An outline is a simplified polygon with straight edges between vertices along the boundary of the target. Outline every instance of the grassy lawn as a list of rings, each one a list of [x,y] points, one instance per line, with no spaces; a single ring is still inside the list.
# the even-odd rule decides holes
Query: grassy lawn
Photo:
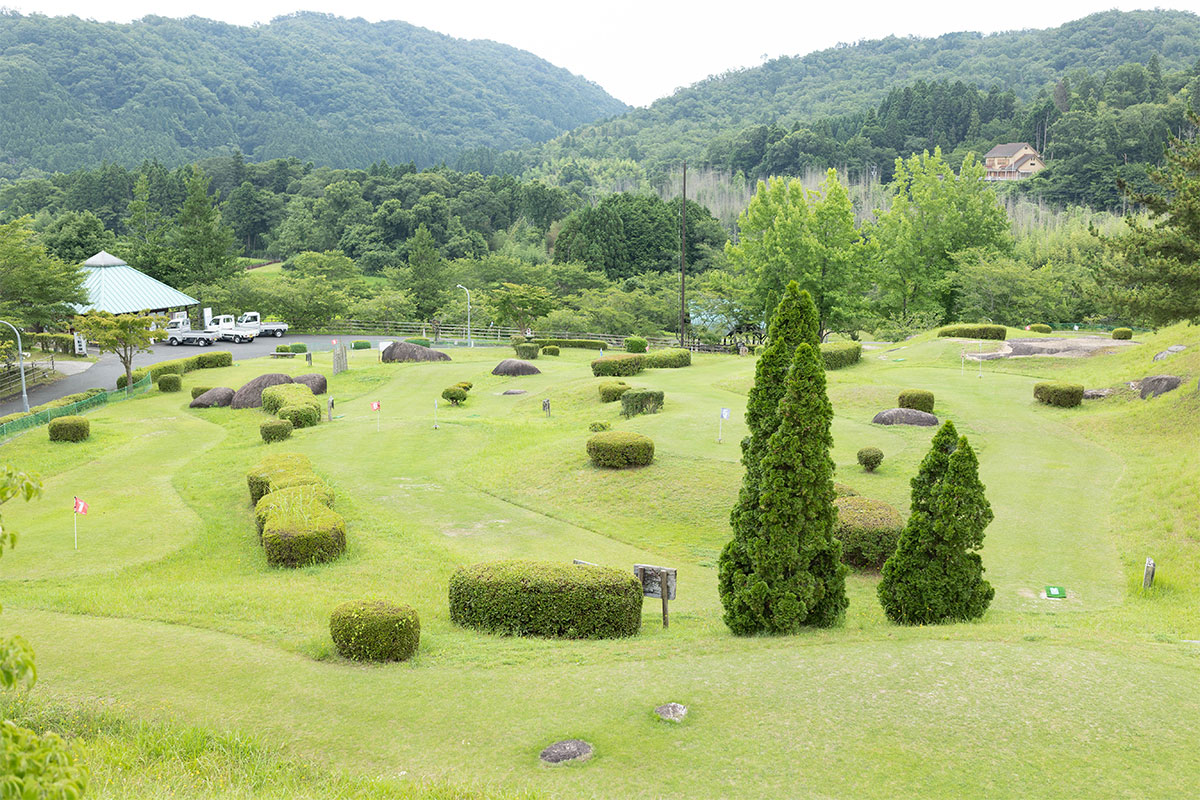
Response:
[[[308,372],[304,362],[258,360],[184,376],[184,394],[158,394],[96,410],[88,443],[54,446],[37,430],[0,447],[0,460],[42,472],[47,490],[39,502],[6,504],[4,523],[21,533],[20,545],[0,561],[0,632],[21,632],[37,650],[40,682],[22,714],[87,740],[109,796],[468,797],[477,792],[559,797],[898,796],[1024,796],[1053,787],[1062,797],[1187,796],[1200,778],[1194,743],[1200,724],[1200,638],[1200,394],[1200,329],[1179,327],[1137,337],[1142,345],[1086,359],[1023,358],[961,367],[961,343],[926,336],[865,354],[862,363],[831,374],[837,480],[907,511],[908,485],[933,430],[869,424],[905,387],[934,390],[937,411],[972,439],[995,515],[982,556],[997,599],[980,623],[899,629],[883,619],[872,573],[851,575],[846,625],[787,638],[734,638],[722,624],[715,567],[741,477],[739,440],[754,360],[700,355],[691,369],[646,371],[629,382],[666,391],[664,412],[626,421],[615,404],[600,404],[585,350],[537,360],[543,374],[519,379],[490,376],[501,349],[451,350],[453,363],[379,365],[374,351],[351,351],[351,371],[329,379],[339,418],[269,447],[257,435],[260,411],[188,410],[190,385],[238,385],[261,372]],[[491,637],[451,625],[446,606],[447,576],[458,565],[509,557],[675,566],[680,586],[670,629],[662,630],[656,600],[646,603],[642,635],[626,641],[578,642]],[[348,551],[332,564],[290,571],[268,569],[254,531],[243,473],[264,454],[282,449],[305,452],[334,489],[348,528]],[[328,614],[342,600],[375,595],[413,604],[421,615],[421,650],[413,662],[374,668],[348,663],[333,653]],[[1167,371],[1190,377],[1190,386],[1149,402],[1122,394],[1066,411],[1034,403],[1032,384],[1049,376],[1105,387]],[[653,437],[657,460],[644,469],[610,473],[591,467],[583,447],[594,419]],[[598,749],[591,762],[553,770],[539,767],[536,753],[552,740],[585,737]],[[465,406],[432,408],[442,388],[463,379],[476,384]],[[691,707],[682,727],[658,722],[650,709],[673,699]],[[886,459],[874,475],[856,466],[855,452],[867,444],[882,448]],[[73,549],[70,503],[76,493],[93,505]],[[134,773],[147,748],[178,755],[158,759],[159,782]],[[1155,590],[1140,589],[1145,557],[1160,564]],[[1176,342],[1190,347],[1166,362],[1151,363],[1153,354]],[[1048,583],[1068,588],[1065,602],[1040,597]],[[719,409],[733,411],[717,442]],[[328,354],[315,355],[316,369],[329,374]]]

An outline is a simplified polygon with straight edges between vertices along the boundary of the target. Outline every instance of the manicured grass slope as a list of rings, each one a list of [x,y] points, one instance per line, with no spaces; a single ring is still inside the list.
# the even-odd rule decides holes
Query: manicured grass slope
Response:
[[[630,383],[667,391],[664,412],[627,421],[598,398],[586,354],[567,351],[525,379],[489,375],[502,350],[453,350],[454,363],[377,366],[370,351],[329,384],[343,419],[301,431],[282,446],[260,443],[257,411],[186,410],[186,391],[117,405],[94,412],[92,441],[53,447],[35,432],[4,446],[0,458],[50,475],[45,499],[5,507],[5,523],[23,533],[19,547],[0,561],[1,630],[23,632],[39,653],[40,695],[64,699],[114,697],[137,713],[263,736],[287,754],[367,776],[406,774],[490,789],[530,787],[551,796],[730,796],[751,786],[782,796],[805,784],[841,796],[1014,794],[1041,784],[1075,796],[1112,794],[1144,780],[1163,789],[1193,785],[1200,772],[1185,744],[1200,728],[1200,704],[1179,689],[1196,681],[1200,629],[1198,510],[1187,498],[1200,479],[1200,458],[1181,443],[1197,441],[1197,330],[1178,328],[1162,335],[1193,345],[1171,367],[1192,370],[1190,387],[1150,402],[1112,398],[1069,411],[1035,404],[1031,385],[1045,375],[1115,382],[1158,351],[1158,343],[1094,359],[988,362],[982,379],[960,369],[958,343],[920,338],[894,353],[866,352],[861,365],[829,374],[838,480],[907,511],[907,482],[927,448],[931,429],[873,427],[868,420],[906,387],[936,392],[938,413],[972,438],[996,516],[982,557],[998,597],[981,624],[899,629],[883,621],[870,573],[850,577],[851,605],[844,628],[783,639],[733,639],[721,623],[714,568],[740,478],[741,415],[753,360],[703,356],[689,369],[646,371]],[[678,566],[680,591],[666,632],[649,601],[640,637],[606,643],[495,638],[451,626],[446,608],[446,579],[456,565],[506,556],[589,561],[627,568],[636,562]],[[349,549],[333,564],[292,571],[268,570],[257,542],[243,478],[245,470],[272,449],[299,449],[337,492],[337,510],[347,518]],[[363,668],[337,658],[328,637],[328,614],[338,602],[376,594],[412,604],[422,616],[421,652],[410,664]],[[643,470],[601,471],[590,466],[583,446],[590,420],[654,437],[657,460]],[[579,735],[598,746],[588,765],[550,772],[537,767],[536,752],[549,741]],[[265,371],[309,371],[303,364],[251,362],[204,373],[204,383],[233,385]],[[440,430],[432,430],[433,398],[458,379],[476,383],[464,407],[438,407]],[[655,722],[648,709],[669,699],[687,703],[693,712],[679,730]],[[81,522],[81,553],[70,551],[69,499],[76,492],[93,504]],[[881,447],[886,459],[875,475],[861,472],[854,453],[866,444]],[[1140,592],[1140,567],[1147,554],[1160,561],[1159,589]],[[1049,582],[1067,587],[1070,599],[1059,604],[1037,596]],[[128,513],[140,520],[123,539],[118,522]],[[718,412],[734,411],[717,444]],[[382,401],[379,434],[369,400]],[[1086,748],[1063,729],[1088,735]]]

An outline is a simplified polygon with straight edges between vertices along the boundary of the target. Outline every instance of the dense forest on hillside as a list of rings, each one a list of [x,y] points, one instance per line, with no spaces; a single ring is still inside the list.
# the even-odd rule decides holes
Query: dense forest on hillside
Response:
[[[238,148],[256,161],[292,156],[332,166],[365,166],[382,159],[427,165],[454,158],[461,148],[485,145],[503,150],[542,141],[581,124],[624,111],[627,107],[592,83],[524,51],[490,41],[456,39],[398,21],[376,23],[304,12],[262,26],[241,27],[193,17],[180,20],[152,16],[127,25],[68,18],[0,12],[0,176],[16,176],[29,167],[55,171],[113,162],[131,167],[150,157],[171,167]]]

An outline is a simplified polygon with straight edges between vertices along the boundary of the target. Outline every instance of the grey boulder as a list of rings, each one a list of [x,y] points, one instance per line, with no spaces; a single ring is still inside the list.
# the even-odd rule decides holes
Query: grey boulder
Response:
[[[896,425],[937,426],[939,421],[935,415],[914,409],[902,408],[894,408],[879,412],[872,420],[873,424],[890,425]]]
[[[1141,386],[1140,396],[1143,400],[1152,397],[1156,397],[1179,387],[1181,383],[1181,377],[1170,375],[1158,375],[1145,378],[1141,381],[1140,388]]]
[[[547,747],[541,752],[540,757],[542,762],[553,765],[571,761],[583,761],[589,759],[593,753],[593,747],[583,740],[573,739],[557,742]]]
[[[233,389],[225,387],[215,387],[201,394],[192,400],[189,407],[196,408],[225,407],[230,405],[235,394]]]

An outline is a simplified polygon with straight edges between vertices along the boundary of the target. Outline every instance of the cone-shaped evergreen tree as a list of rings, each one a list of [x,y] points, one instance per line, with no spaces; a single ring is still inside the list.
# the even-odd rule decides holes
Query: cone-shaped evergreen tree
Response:
[[[913,481],[913,512],[892,557],[885,563],[877,594],[888,618],[900,624],[929,624],[978,618],[985,612],[994,595],[994,588],[984,579],[981,559],[977,551],[982,547],[984,530],[994,517],[978,474],[978,461],[966,438],[961,436],[952,454],[945,455],[944,427],[935,438],[933,448],[922,464],[921,473]],[[940,468],[941,477],[931,481],[917,480],[931,477]]]
[[[719,592],[722,598],[732,595],[734,575],[751,573],[754,569],[745,546],[747,537],[758,528],[759,496],[759,466],[768,441],[778,426],[780,404],[784,395],[786,377],[794,359],[796,349],[803,341],[818,347],[819,336],[816,307],[808,293],[800,290],[797,282],[791,281],[786,288],[783,297],[777,305],[768,329],[768,341],[756,364],[755,384],[749,391],[745,420],[750,433],[742,442],[744,474],[738,500],[731,512],[732,540],[725,546],[719,561]]]
[[[933,490],[945,475],[950,456],[956,449],[959,437],[952,421],[946,421],[932,439],[931,448],[920,465],[917,474],[911,481],[911,514],[930,513],[930,502]]]
[[[829,626],[839,622],[848,604],[845,592],[846,567],[841,563],[841,544],[832,536],[835,523],[831,426],[832,408],[827,396],[824,369],[818,350],[807,341],[798,346],[784,383],[784,396],[778,407],[776,431],[769,438],[758,466],[757,513],[740,516],[734,540],[722,555],[720,581],[725,622],[734,633],[792,633],[804,625]],[[740,560],[729,557],[735,547]]]

